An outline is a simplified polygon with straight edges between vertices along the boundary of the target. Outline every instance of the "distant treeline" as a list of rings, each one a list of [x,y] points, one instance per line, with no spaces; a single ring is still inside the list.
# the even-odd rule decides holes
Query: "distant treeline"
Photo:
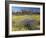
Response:
[[[29,10],[23,10],[21,11],[17,12],[19,11],[15,12],[12,12],[13,15],[25,15],[36,14],[41,14],[38,12],[33,12]]]

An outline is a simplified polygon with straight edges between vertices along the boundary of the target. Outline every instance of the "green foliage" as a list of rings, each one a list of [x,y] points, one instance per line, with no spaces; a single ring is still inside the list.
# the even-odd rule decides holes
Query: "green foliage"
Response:
[[[38,14],[34,14],[30,15],[18,15],[20,16],[13,15],[12,18],[12,31],[19,31],[30,30],[39,30],[40,28],[40,15]],[[29,25],[31,24],[27,24],[27,25],[21,23],[21,21],[25,20],[26,19],[31,19],[29,20],[33,19],[36,20],[36,23],[31,26]]]

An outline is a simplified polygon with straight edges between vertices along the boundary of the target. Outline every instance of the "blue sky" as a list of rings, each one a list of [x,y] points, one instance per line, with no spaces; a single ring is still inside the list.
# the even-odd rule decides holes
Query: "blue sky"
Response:
[[[29,10],[33,12],[40,12],[40,8],[37,8],[33,7],[35,8],[31,7],[14,7],[13,5],[12,10],[14,12],[15,12],[23,10]]]

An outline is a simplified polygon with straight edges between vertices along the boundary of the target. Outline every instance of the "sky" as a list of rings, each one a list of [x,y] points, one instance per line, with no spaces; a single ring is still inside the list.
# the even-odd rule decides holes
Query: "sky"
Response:
[[[15,12],[23,10],[29,10],[33,12],[40,12],[40,8],[37,8],[33,7],[35,8],[31,7],[14,7],[13,5],[12,10],[14,12]]]

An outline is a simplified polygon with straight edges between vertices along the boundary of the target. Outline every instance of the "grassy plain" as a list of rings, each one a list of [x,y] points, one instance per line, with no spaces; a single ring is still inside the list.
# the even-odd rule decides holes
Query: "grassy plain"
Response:
[[[39,30],[40,28],[40,15],[38,14],[33,14],[31,15],[12,15],[12,31],[21,31],[32,30]],[[30,20],[35,20],[36,23],[31,26],[25,26],[25,24],[22,24],[22,21],[27,19]]]

